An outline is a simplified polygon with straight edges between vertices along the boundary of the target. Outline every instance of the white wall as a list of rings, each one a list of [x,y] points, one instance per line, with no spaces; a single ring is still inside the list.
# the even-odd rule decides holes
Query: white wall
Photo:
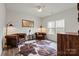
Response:
[[[44,19],[43,24],[46,28],[47,26],[47,22],[51,21],[64,19],[65,21],[65,32],[77,32],[79,29],[79,22],[77,22],[78,20],[77,21],[78,16],[78,12],[76,6],[72,8],[58,13],[54,15],[47,17]],[[56,37],[52,35],[48,35],[50,36],[52,40],[56,41]]]
[[[5,23],[5,5],[0,3],[0,56],[2,52],[2,40],[3,32],[3,28],[5,25],[4,21]]]
[[[18,32],[22,33],[20,32],[28,34],[29,33],[29,29],[25,27],[24,29],[22,26],[22,19],[29,20],[33,20],[34,22],[34,28],[31,28],[32,32],[30,33],[34,33],[40,25],[40,21],[39,18],[32,15],[20,13],[15,11],[9,10],[7,10],[7,19],[6,23],[9,23],[7,24],[12,23],[16,29],[16,32]]]

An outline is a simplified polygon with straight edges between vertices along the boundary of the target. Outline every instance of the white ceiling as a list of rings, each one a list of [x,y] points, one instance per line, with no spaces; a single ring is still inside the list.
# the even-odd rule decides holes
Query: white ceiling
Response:
[[[6,6],[7,10],[16,11],[16,12],[29,14],[39,17],[43,17],[51,15],[65,10],[71,8],[76,7],[76,4],[74,3],[7,3]],[[45,6],[45,7],[42,12],[38,12],[36,6]]]

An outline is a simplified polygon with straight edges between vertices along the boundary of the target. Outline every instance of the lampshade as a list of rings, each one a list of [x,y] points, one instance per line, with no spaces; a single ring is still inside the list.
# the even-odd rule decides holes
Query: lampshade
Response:
[[[8,33],[12,33],[11,32],[13,28],[12,29],[13,25],[14,24],[7,24],[6,27],[6,36]],[[11,29],[11,30],[10,31],[10,29]]]
[[[39,27],[41,28],[38,28],[37,32],[41,32],[46,33],[46,28],[45,28],[42,26]]]

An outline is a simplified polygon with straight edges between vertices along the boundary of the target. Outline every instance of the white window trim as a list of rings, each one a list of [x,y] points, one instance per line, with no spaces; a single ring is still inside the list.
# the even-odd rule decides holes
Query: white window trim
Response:
[[[50,29],[54,29],[54,34],[48,32],[48,34],[56,35],[57,33],[57,29],[63,29],[65,32],[65,20],[63,19],[61,20],[64,20],[64,27],[56,27],[56,23],[57,19],[56,21],[50,21],[55,23],[54,27],[56,28],[47,28]],[[60,20],[58,20],[58,21],[59,21]]]

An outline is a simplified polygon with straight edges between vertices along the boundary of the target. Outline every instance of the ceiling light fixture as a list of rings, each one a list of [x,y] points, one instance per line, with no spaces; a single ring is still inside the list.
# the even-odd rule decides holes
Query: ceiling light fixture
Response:
[[[42,8],[40,8],[39,7],[38,12],[42,12]]]
[[[37,10],[38,12],[42,12],[44,7],[46,6],[37,6]]]

